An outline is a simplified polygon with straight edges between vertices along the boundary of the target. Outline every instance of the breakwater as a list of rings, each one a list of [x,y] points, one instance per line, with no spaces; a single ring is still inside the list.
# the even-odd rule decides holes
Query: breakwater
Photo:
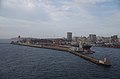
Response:
[[[52,49],[54,50],[65,51],[80,57],[85,59],[86,60],[87,60],[98,65],[108,66],[112,66],[111,65],[109,62],[105,62],[102,60],[97,59],[84,54],[74,51],[73,51],[68,48],[56,46],[52,46],[38,45],[29,44],[21,43],[13,43],[16,45],[26,46],[39,48]]]

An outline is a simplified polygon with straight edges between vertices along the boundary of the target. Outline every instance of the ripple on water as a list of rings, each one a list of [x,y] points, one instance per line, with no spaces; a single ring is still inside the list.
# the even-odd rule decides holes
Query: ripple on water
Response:
[[[54,79],[74,79],[72,78],[79,79],[111,79],[109,78],[118,79],[120,78],[120,62],[117,60],[120,60],[120,49],[116,49],[95,47],[93,49],[97,52],[94,54],[90,56],[93,56],[98,58],[102,58],[103,56],[108,54],[111,60],[112,64],[113,65],[109,68],[105,68],[105,67],[94,64],[79,57],[71,54],[67,52],[63,52],[54,50],[46,49],[35,48],[29,47],[12,45],[8,44],[0,44],[0,79],[47,79],[45,78]]]

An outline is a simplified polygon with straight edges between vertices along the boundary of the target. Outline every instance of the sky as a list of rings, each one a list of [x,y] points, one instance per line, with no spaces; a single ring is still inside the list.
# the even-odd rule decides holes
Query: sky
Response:
[[[59,37],[66,37],[66,33],[68,32],[72,32],[73,34],[73,36],[87,36],[90,34],[95,34],[99,36],[107,36],[116,35],[120,36],[120,0],[0,0],[0,38],[9,38],[16,37],[19,35],[22,37],[44,38]]]

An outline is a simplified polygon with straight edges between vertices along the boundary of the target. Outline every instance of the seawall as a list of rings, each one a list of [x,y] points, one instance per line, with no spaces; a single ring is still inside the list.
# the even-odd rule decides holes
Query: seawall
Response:
[[[16,45],[26,46],[39,48],[52,49],[54,50],[65,51],[80,57],[84,59],[89,61],[98,65],[108,66],[112,66],[111,65],[110,63],[103,63],[105,62],[101,63],[99,61],[99,59],[94,58],[84,54],[78,53],[80,52],[73,51],[68,48],[66,48],[55,46],[49,46],[39,45],[27,44],[23,44],[13,43]],[[100,61],[102,61],[101,59]]]

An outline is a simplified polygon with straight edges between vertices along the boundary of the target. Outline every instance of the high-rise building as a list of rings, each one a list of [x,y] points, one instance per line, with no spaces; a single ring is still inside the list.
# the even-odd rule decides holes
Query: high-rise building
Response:
[[[89,34],[89,39],[90,41],[95,43],[97,39],[96,40],[96,35],[94,34]]]
[[[71,42],[72,40],[72,32],[67,32],[67,40]]]

